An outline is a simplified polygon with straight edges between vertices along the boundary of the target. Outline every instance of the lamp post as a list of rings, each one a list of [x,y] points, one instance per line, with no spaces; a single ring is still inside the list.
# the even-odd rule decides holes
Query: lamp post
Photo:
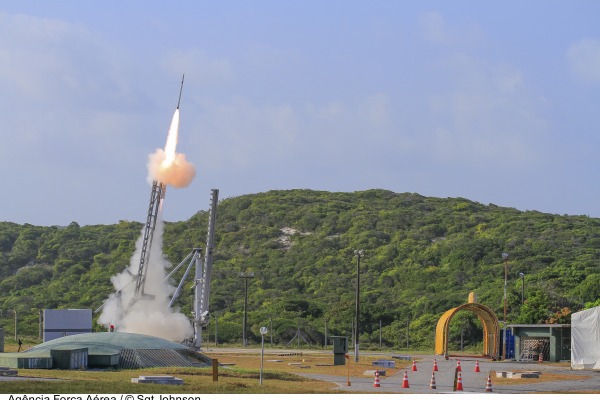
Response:
[[[262,385],[263,381],[263,375],[264,355],[264,337],[268,330],[268,329],[264,326],[260,328],[261,338],[262,338],[261,343],[261,357],[260,376],[260,385]]]
[[[522,283],[522,288],[521,292],[522,296],[522,305],[524,305],[524,273],[520,272],[519,275],[521,277]]]
[[[244,309],[243,324],[242,332],[243,336],[243,347],[246,347],[247,343],[246,333],[247,327],[247,314],[248,292],[248,279],[254,277],[254,273],[252,272],[246,272],[244,273],[240,273],[238,276],[246,280],[245,281]]]
[[[354,349],[355,355],[355,362],[359,362],[359,314],[360,306],[359,308],[360,298],[360,261],[364,254],[364,250],[355,250],[354,253],[357,258],[357,269],[356,276],[357,274],[356,294],[355,317],[356,324],[355,325],[355,345]]]
[[[502,257],[504,262],[504,270],[505,274],[504,281],[504,333],[503,338],[504,336],[503,345],[503,360],[507,359],[506,358],[506,353],[507,347],[506,349],[507,333],[507,287],[508,267],[508,263],[509,253],[502,253]]]

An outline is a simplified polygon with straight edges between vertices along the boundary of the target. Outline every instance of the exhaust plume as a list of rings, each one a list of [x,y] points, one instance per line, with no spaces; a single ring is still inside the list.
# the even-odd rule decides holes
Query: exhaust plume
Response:
[[[179,188],[183,188],[188,186],[195,176],[195,170],[194,165],[187,161],[184,154],[177,153],[176,150],[178,139],[179,117],[179,109],[176,109],[172,119],[164,149],[158,149],[148,157],[148,182],[156,181]]]
[[[111,281],[117,292],[105,305],[97,323],[107,326],[113,324],[118,332],[138,333],[155,336],[179,342],[189,338],[193,335],[193,328],[188,318],[180,312],[169,307],[170,296],[174,293],[175,287],[164,280],[171,266],[162,253],[163,220],[159,219],[156,226],[146,277],[145,291],[148,295],[135,300],[135,276],[141,253],[143,234],[137,241],[135,251],[126,270],[112,277]]]

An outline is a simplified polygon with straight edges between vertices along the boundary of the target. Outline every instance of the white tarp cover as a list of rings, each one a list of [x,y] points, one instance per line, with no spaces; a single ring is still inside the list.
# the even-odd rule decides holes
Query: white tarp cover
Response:
[[[571,315],[571,365],[572,369],[600,369],[600,306],[578,312]]]

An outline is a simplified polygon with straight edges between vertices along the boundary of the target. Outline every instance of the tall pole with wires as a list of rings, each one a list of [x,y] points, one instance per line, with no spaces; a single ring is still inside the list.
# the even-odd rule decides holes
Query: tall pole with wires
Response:
[[[243,278],[245,280],[244,301],[244,311],[243,320],[242,335],[243,347],[246,347],[247,343],[246,330],[247,332],[247,325],[248,291],[248,279],[254,277],[254,272],[243,272],[245,273],[240,273],[239,277]]]
[[[354,350],[355,354],[355,362],[359,362],[359,322],[360,300],[360,261],[364,254],[364,250],[355,250],[354,254],[357,258],[357,269],[356,276],[357,274],[356,293],[355,316],[356,325],[355,323],[355,346]]]
[[[504,262],[504,332],[503,339],[504,337],[503,344],[503,360],[507,359],[506,358],[507,346],[507,291],[508,266],[508,260],[509,256],[508,253],[502,253],[502,257]]]

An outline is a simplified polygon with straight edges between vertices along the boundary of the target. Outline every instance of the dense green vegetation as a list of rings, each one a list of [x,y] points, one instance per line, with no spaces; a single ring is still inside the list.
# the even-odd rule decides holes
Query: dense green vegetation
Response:
[[[350,336],[355,301],[357,248],[366,251],[361,261],[361,343],[378,345],[380,320],[384,347],[406,347],[408,323],[410,348],[432,348],[435,326],[443,311],[464,303],[470,291],[476,291],[480,302],[492,308],[502,320],[504,277],[503,252],[509,253],[508,302],[508,323],[569,322],[569,313],[599,302],[600,282],[600,219],[578,216],[562,216],[482,204],[459,198],[432,198],[409,193],[398,194],[378,189],[347,194],[289,189],[221,200],[218,210],[211,302],[211,314],[218,317],[218,342],[240,342],[245,287],[239,272],[254,271],[254,278],[249,280],[248,316],[251,341],[260,341],[259,326],[273,326],[274,342],[286,345],[295,336],[298,325],[307,341],[322,345],[324,332]],[[143,224],[124,221],[114,225],[47,227],[0,222],[0,322],[11,336],[13,314],[8,310],[17,310],[20,334],[38,335],[38,308],[97,308],[112,291],[110,277],[128,265]],[[165,224],[164,253],[175,266],[195,247],[205,245],[208,212],[202,210],[187,221]],[[452,343],[457,343],[462,329],[466,346],[481,340],[481,329],[474,317],[464,314],[452,321]],[[188,285],[178,304],[189,314],[191,290]],[[521,305],[522,281],[518,272],[524,273],[525,305]],[[214,341],[214,322],[206,333]]]

